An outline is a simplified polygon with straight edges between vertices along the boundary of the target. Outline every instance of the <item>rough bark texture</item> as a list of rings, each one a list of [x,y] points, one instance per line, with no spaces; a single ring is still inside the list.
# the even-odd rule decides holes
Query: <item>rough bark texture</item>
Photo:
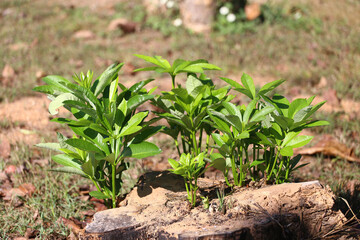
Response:
[[[219,182],[200,178],[199,183],[202,195],[209,196],[211,210],[205,209],[200,205],[192,210],[187,202],[183,179],[167,172],[152,172],[144,175],[136,186],[128,195],[119,208],[96,213],[93,220],[80,235],[80,239],[228,239],[305,239],[321,235],[342,224],[346,219],[340,211],[334,209],[333,193],[328,189],[321,186],[318,181],[302,183],[295,183],[267,186],[258,189],[250,188],[239,188],[224,198],[224,204],[226,211],[219,212],[215,210],[220,203],[216,196],[216,190],[220,186]]]
[[[213,21],[215,13],[215,0],[184,0],[181,5],[180,10],[181,15],[183,20],[184,26],[192,30],[192,31],[201,33],[210,32]]]

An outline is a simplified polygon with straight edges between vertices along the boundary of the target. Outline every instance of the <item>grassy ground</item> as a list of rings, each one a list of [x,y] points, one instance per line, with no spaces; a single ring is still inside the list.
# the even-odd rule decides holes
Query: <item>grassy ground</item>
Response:
[[[280,5],[272,5],[268,13],[270,17],[261,24],[237,25],[244,29],[234,34],[223,34],[224,31],[217,31],[209,35],[197,35],[183,29],[172,27],[170,19],[147,16],[138,1],[119,1],[112,6],[103,6],[95,10],[91,6],[62,4],[62,1],[28,0],[2,0],[0,4],[0,57],[0,70],[9,64],[15,71],[15,76],[10,82],[0,85],[0,102],[13,101],[24,96],[34,94],[31,90],[40,81],[37,77],[41,73],[62,75],[70,78],[73,73],[93,68],[96,76],[112,61],[124,61],[136,66],[142,66],[142,62],[136,59],[132,54],[161,55],[170,59],[178,58],[191,59],[203,58],[222,67],[221,76],[240,76],[244,71],[258,79],[270,79],[281,78],[288,79],[282,92],[291,96],[296,89],[300,87],[300,94],[314,94],[323,95],[331,89],[335,90],[339,99],[347,99],[360,102],[360,19],[357,14],[360,10],[360,2],[352,0],[342,1],[331,0],[325,1],[290,1]],[[93,207],[86,201],[81,200],[78,190],[85,182],[79,178],[48,172],[51,164],[42,167],[31,163],[31,148],[20,144],[6,162],[0,160],[0,171],[10,164],[25,165],[28,170],[13,175],[14,186],[29,181],[38,188],[32,197],[24,199],[24,205],[19,208],[0,200],[0,223],[2,227],[0,237],[24,235],[28,227],[38,229],[40,238],[66,237],[70,231],[60,223],[56,223],[58,217],[84,219],[80,212]],[[349,181],[360,179],[360,168],[358,164],[346,162],[342,159],[331,159],[320,156],[309,159],[311,165],[297,174],[297,178],[304,180],[318,179],[325,184],[329,184],[338,196],[347,196],[348,192],[346,186]],[[354,146],[355,154],[360,154],[359,144],[360,124],[356,116],[344,118],[341,113],[320,113],[319,117],[331,121],[331,126],[318,130],[317,134],[328,133],[333,135],[349,146]],[[126,35],[119,31],[106,31],[110,21],[120,17],[125,17],[138,23],[139,29],[136,33]],[[95,35],[88,39],[76,39],[73,34],[80,30],[89,30]],[[4,119],[0,119],[0,131],[13,125]],[[133,76],[123,73],[122,81],[138,79],[139,75]],[[326,85],[321,88],[317,87],[321,77],[326,79]],[[353,197],[352,206],[358,206],[360,195]],[[298,21],[294,17],[294,11],[301,12],[302,16]],[[37,209],[40,215],[32,219]],[[358,214],[360,209],[356,208]]]

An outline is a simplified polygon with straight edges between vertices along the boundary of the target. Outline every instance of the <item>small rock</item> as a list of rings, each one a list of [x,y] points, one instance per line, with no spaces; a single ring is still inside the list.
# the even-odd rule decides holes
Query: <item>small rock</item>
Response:
[[[130,33],[131,33],[135,32],[137,28],[137,24],[128,20],[123,18],[118,18],[120,19],[115,19],[111,21],[108,27],[108,31],[112,31],[116,30],[120,28],[125,34]]]
[[[85,40],[94,39],[95,37],[95,35],[92,31],[88,30],[78,30],[80,31],[75,32],[73,36],[76,39],[81,39]]]
[[[255,19],[260,16],[261,12],[260,4],[258,3],[252,3],[245,6],[245,12],[247,20],[249,20],[250,21]]]

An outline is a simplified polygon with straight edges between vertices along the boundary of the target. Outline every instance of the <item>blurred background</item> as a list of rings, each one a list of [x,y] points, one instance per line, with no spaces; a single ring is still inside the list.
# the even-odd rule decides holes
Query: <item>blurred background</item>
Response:
[[[159,55],[171,61],[177,58],[189,60],[204,59],[222,68],[222,71],[208,73],[221,85],[220,76],[239,81],[243,72],[252,76],[257,87],[280,78],[288,80],[280,88],[281,93],[290,98],[317,96],[314,102],[327,101],[316,117],[330,122],[329,126],[319,128],[307,134],[315,136],[309,148],[298,150],[305,155],[301,161],[310,163],[295,174],[294,181],[320,180],[322,184],[330,186],[337,196],[346,198],[356,215],[360,213],[360,120],[360,0],[294,0],[290,1],[272,0],[192,0],[96,0],[0,0],[0,201],[0,238],[9,239],[19,237],[47,239],[65,239],[70,233],[70,229],[81,229],[94,213],[105,208],[104,204],[89,197],[90,183],[77,177],[47,171],[54,165],[50,160],[50,153],[37,149],[33,145],[42,141],[55,141],[55,131],[67,132],[66,128],[50,122],[47,97],[30,90],[35,86],[42,84],[41,78],[47,75],[61,75],[70,79],[73,74],[93,70],[96,77],[109,65],[116,61],[125,63],[120,75],[120,81],[125,84],[156,77],[155,85],[164,90],[169,90],[170,80],[163,75],[151,73],[134,73],[133,69],[148,66],[132,54]],[[174,150],[166,136],[153,139],[165,151],[162,155],[132,163],[137,168],[127,176],[128,191],[136,181],[137,176],[147,170],[164,170],[168,168],[167,158]]]

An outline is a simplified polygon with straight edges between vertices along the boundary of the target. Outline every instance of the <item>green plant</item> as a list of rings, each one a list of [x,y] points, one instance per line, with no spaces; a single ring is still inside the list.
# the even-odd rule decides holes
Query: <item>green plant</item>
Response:
[[[201,196],[200,196],[202,200],[203,208],[205,209],[209,209],[210,204],[208,196],[205,197]]]
[[[219,202],[218,210],[219,212],[223,212],[225,211],[225,207],[226,207],[224,204],[225,197],[225,193],[223,188],[222,187],[220,191],[218,188],[216,192]]]
[[[141,58],[156,65],[156,66],[138,69],[137,71],[144,71],[151,70],[168,73],[171,77],[173,90],[164,92],[159,96],[152,100],[153,104],[163,111],[155,113],[160,117],[164,118],[168,121],[169,127],[165,128],[163,132],[169,135],[174,139],[178,151],[179,157],[181,154],[180,147],[178,138],[180,133],[181,144],[182,142],[183,153],[190,153],[196,156],[203,152],[207,152],[209,148],[209,137],[213,129],[206,120],[209,118],[206,111],[208,107],[216,108],[222,101],[230,101],[233,97],[227,95],[230,88],[226,87],[216,89],[211,79],[207,78],[203,73],[205,69],[212,70],[220,70],[220,68],[212,64],[209,64],[206,60],[188,61],[180,59],[175,60],[171,67],[168,61],[159,56],[151,57],[140,55],[135,55]],[[185,89],[180,86],[176,87],[176,76],[180,73],[187,73],[187,79]],[[205,149],[203,149],[203,135],[205,131],[206,137],[206,142]],[[200,73],[200,77],[196,77],[196,73]]]
[[[203,174],[206,170],[205,165],[207,164],[204,160],[205,153],[201,153],[194,157],[189,153],[187,154],[183,153],[180,157],[179,161],[172,159],[168,159],[170,165],[171,165],[172,169],[168,169],[172,172],[183,177],[185,180],[185,185],[188,197],[188,199],[193,207],[196,205],[196,193],[198,188],[197,181],[199,176]]]
[[[288,181],[290,174],[298,168],[305,165],[296,166],[301,158],[300,155],[293,157],[293,149],[299,147],[303,146],[310,142],[312,137],[303,135],[298,136],[303,129],[317,126],[328,125],[327,121],[312,121],[311,116],[326,102],[322,102],[314,106],[310,105],[315,96],[308,99],[296,99],[291,103],[283,96],[276,94],[271,98],[266,95],[285,81],[283,80],[277,80],[264,85],[260,90],[256,91],[254,83],[251,77],[245,74],[241,78],[241,84],[228,78],[222,78],[228,83],[237,91],[249,97],[252,101],[246,106],[237,106],[228,102],[223,103],[224,109],[219,112],[208,108],[209,114],[213,122],[212,125],[222,133],[212,133],[212,137],[217,145],[218,153],[211,154],[211,160],[213,165],[224,173],[225,179],[228,185],[231,185],[227,179],[228,172],[231,169],[235,185],[242,185],[248,174],[254,179],[259,179],[259,171],[268,180],[273,180],[277,183]],[[261,158],[260,149],[263,153]]]
[[[49,112],[53,115],[58,113],[56,109],[62,106],[72,113],[75,119],[56,118],[51,121],[68,125],[74,133],[73,138],[68,138],[58,132],[58,143],[41,143],[36,146],[52,149],[63,154],[52,156],[52,160],[64,166],[53,170],[78,174],[90,179],[98,190],[90,192],[91,196],[101,199],[107,199],[108,203],[112,202],[111,206],[116,208],[116,201],[122,186],[122,174],[128,167],[127,158],[142,158],[155,155],[161,151],[155,144],[144,141],[162,128],[150,126],[151,122],[144,121],[149,112],[136,112],[137,107],[155,96],[150,94],[154,89],[147,91],[142,87],[153,80],[142,81],[128,88],[119,83],[118,72],[124,64],[113,64],[93,82],[93,73],[89,71],[85,74],[81,73],[80,76],[74,76],[75,84],[60,76],[49,76],[42,79],[47,85],[39,86],[33,89],[47,94],[52,101],[49,105]]]

